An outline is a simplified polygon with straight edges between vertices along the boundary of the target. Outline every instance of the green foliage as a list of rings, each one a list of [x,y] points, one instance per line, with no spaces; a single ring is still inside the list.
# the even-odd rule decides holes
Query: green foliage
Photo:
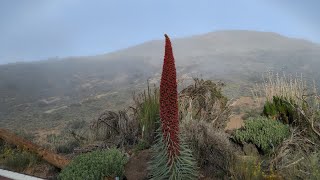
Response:
[[[163,136],[159,131],[157,134],[157,139],[156,143],[152,147],[152,149],[154,154],[149,165],[149,174],[151,179],[158,180],[162,180],[166,179],[171,180],[179,180],[181,179],[186,180],[190,180],[197,179],[198,171],[197,163],[193,156],[191,151],[180,134],[180,154],[174,158],[173,162],[169,166],[169,156],[167,153],[168,144],[165,144],[163,140]]]
[[[107,150],[100,151],[100,150],[92,152],[75,157],[69,165],[65,168],[62,171],[59,175],[59,179],[64,180],[84,180],[82,179],[91,180],[100,180],[106,177],[122,177],[124,173],[124,166],[127,162],[127,158],[120,151],[116,149],[111,149]]]
[[[236,131],[233,137],[235,140],[241,143],[245,142],[254,144],[264,152],[268,152],[272,147],[275,147],[280,143],[286,138],[288,137],[290,133],[289,126],[281,123],[281,122],[266,118],[267,117],[259,117],[254,119],[250,118],[247,120],[245,122],[244,128]]]
[[[234,163],[232,167],[232,179],[243,179],[243,180],[247,179],[254,180],[258,180],[263,179],[264,175],[264,173],[261,167],[261,163],[256,157],[252,156],[240,156]]]
[[[149,148],[150,144],[146,141],[142,140],[139,140],[138,145],[137,143],[134,149],[134,152],[137,153],[139,151]]]
[[[3,160],[3,165],[11,170],[22,171],[28,167],[29,167],[36,164],[38,161],[38,157],[34,154],[23,150],[13,149],[11,147],[4,145],[1,149],[1,156]]]
[[[273,119],[276,119],[281,121],[287,124],[291,124],[296,117],[297,117],[297,113],[293,106],[295,104],[293,100],[286,100],[285,98],[274,96],[272,102],[268,101],[265,103],[263,111],[263,115],[264,115]]]
[[[158,128],[158,124],[156,123],[159,118],[159,111],[160,107],[159,100],[159,92],[158,88],[155,87],[153,93],[151,90],[148,83],[148,88],[147,92],[145,91],[138,96],[140,97],[134,97],[134,101],[136,102],[137,110],[137,117],[139,121],[139,125],[142,132],[142,136],[144,140],[150,142],[150,144],[153,140],[155,130]]]

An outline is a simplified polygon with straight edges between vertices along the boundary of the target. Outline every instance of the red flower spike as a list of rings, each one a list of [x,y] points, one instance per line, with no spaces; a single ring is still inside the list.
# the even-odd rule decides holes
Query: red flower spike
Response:
[[[179,130],[178,107],[178,95],[177,90],[176,71],[173,53],[171,43],[169,38],[165,33],[165,53],[162,73],[160,85],[160,114],[162,130],[164,140],[168,145],[168,153],[170,157],[170,161],[174,157],[179,154]]]

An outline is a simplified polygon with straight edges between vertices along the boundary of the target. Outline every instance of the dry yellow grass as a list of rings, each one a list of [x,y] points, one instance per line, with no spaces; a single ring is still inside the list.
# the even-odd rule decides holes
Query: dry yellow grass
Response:
[[[281,76],[277,73],[275,74],[271,72],[269,72],[266,77],[263,76],[264,83],[260,84],[256,84],[252,90],[252,94],[254,98],[260,97],[264,97],[268,101],[272,101],[272,100],[275,95],[277,97],[281,97],[288,100],[293,100],[295,103],[301,107],[304,102],[306,96],[314,96],[316,100],[317,98],[318,100],[316,85],[315,87],[315,83],[313,83],[313,87],[308,86],[306,81],[302,74],[293,76],[294,75],[286,75],[284,72],[282,76]]]

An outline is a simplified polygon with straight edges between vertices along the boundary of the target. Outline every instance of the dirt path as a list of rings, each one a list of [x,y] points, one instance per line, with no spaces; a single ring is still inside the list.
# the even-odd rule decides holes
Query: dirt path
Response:
[[[126,164],[125,169],[125,176],[126,176],[128,180],[147,180],[147,171],[148,163],[151,158],[151,150],[149,149],[145,150],[140,151],[138,154],[137,154],[130,158],[129,162]]]
[[[230,130],[237,129],[241,128],[244,124],[242,117],[244,115],[243,113],[241,114],[231,116],[229,122],[227,123],[226,130]]]
[[[247,113],[245,112],[248,111],[262,107],[263,101],[262,99],[259,99],[259,101],[255,101],[253,98],[249,97],[240,97],[240,98],[234,101],[231,105],[232,110],[232,114],[225,130],[232,130],[241,128],[244,124],[243,116]]]

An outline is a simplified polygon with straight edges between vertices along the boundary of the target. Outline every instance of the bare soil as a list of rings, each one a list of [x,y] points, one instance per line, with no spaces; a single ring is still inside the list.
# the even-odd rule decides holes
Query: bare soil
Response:
[[[259,108],[261,107],[263,103],[263,99],[254,100],[253,98],[249,97],[240,97],[240,98],[236,100],[231,104],[232,114],[226,127],[225,130],[232,130],[241,128],[244,124],[244,120],[243,117],[245,114],[246,113],[245,110],[248,111]],[[239,109],[239,111],[236,110]]]
[[[151,150],[149,149],[145,150],[143,150],[132,156],[127,164],[126,163],[125,170],[125,175],[128,180],[147,180],[147,171],[148,163],[151,158]]]

